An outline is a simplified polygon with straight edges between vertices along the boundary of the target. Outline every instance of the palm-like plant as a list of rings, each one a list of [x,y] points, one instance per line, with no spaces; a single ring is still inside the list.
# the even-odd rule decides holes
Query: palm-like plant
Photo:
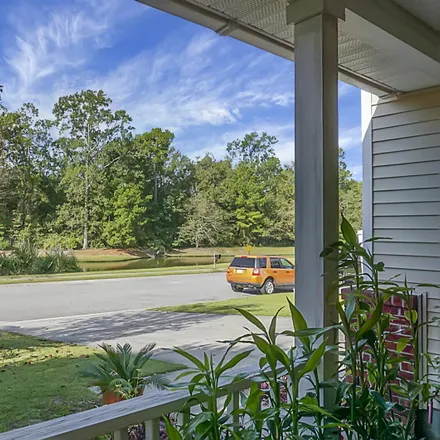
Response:
[[[164,378],[158,375],[149,375],[146,367],[153,353],[152,352],[156,345],[155,343],[145,345],[138,353],[134,353],[131,345],[127,343],[122,346],[118,343],[116,348],[108,344],[104,343],[98,346],[103,349],[104,353],[97,353],[95,357],[99,360],[90,365],[82,374],[82,376],[91,379],[91,385],[100,387],[103,394],[110,392],[115,394],[118,400],[123,400],[142,395],[145,387],[154,387],[162,390],[166,385]]]

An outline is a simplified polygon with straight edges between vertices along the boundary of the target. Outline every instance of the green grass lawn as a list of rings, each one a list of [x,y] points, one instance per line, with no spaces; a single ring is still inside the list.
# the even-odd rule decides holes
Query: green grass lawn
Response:
[[[5,332],[0,332],[0,432],[2,432],[92,408],[102,404],[99,396],[88,389],[88,380],[79,376],[79,372],[91,361],[96,350],[92,348],[44,340],[34,337]],[[148,364],[148,374],[169,372],[181,369],[182,365],[172,364],[157,360],[151,360]]]
[[[138,250],[106,249],[89,249],[87,250],[74,250],[73,253],[80,262],[105,262],[128,261],[138,258],[148,257],[148,253]],[[247,255],[248,253],[247,247],[209,247],[207,248],[185,248],[175,249],[168,252],[168,256],[173,257],[211,257],[215,253],[219,253],[224,256]],[[251,250],[251,255],[279,255],[293,257],[296,249],[292,246],[256,246]]]
[[[239,298],[229,300],[213,302],[199,303],[176,306],[164,307],[152,309],[156,311],[167,312],[196,313],[217,314],[231,315],[234,314],[240,314],[234,308],[240,308],[248,311],[256,315],[265,316],[273,316],[280,308],[284,307],[278,316],[290,316],[287,304],[287,298],[293,300],[295,295],[291,292],[268,295],[249,295]]]
[[[174,257],[179,256],[185,257],[198,256],[211,256],[215,253],[219,253],[223,256],[248,255],[247,247],[219,247],[215,248],[192,248],[176,249],[168,254]],[[295,249],[293,246],[281,246],[277,247],[255,246],[249,255],[277,255],[294,257]]]
[[[178,275],[206,273],[223,272],[227,269],[228,263],[217,264],[216,270],[211,266],[193,266],[167,267],[156,269],[144,269],[114,270],[102,271],[82,272],[42,275],[0,276],[0,284],[40,283],[45,282],[70,281],[80,280],[103,279],[126,278],[174,275]]]

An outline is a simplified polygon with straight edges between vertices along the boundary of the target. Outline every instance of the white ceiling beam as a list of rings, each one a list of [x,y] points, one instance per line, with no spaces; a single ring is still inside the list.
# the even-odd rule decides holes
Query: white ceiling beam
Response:
[[[440,76],[440,34],[390,0],[346,0],[347,9],[345,22],[340,22],[340,28],[344,31],[369,45],[388,57],[404,70],[417,68],[419,75],[423,75],[425,81],[430,82],[434,85],[438,83]],[[388,85],[405,92],[417,88],[417,81],[408,83],[407,88],[399,82],[399,78],[389,79]]]
[[[208,28],[221,35],[227,35],[234,38],[291,61],[294,61],[294,45],[261,31],[256,28],[237,21],[226,15],[212,9],[204,6],[199,3],[195,3],[190,0],[135,0],[140,3],[185,19],[192,22]],[[341,80],[355,86],[381,96],[390,94],[394,94],[398,91],[384,84],[372,80],[364,76],[348,70],[340,65],[339,74]]]
[[[203,6],[186,0],[135,0],[144,4],[182,18],[210,29],[222,36],[229,36],[259,48],[263,50],[293,61],[294,57],[293,50],[293,45],[271,36],[263,32],[260,32],[253,27],[237,21],[226,15]]]

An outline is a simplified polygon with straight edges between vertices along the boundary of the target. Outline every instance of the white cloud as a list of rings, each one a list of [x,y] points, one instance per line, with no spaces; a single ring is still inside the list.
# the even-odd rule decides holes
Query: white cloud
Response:
[[[352,128],[346,129],[340,129],[339,146],[345,150],[348,150],[352,148],[360,146],[362,140],[361,127],[357,126]]]
[[[359,94],[359,89],[344,82],[340,81],[339,84],[338,89],[338,93],[339,99],[344,98],[349,95],[357,91],[358,91]]]
[[[111,45],[112,34],[111,30],[115,24],[130,16],[126,11],[123,0],[113,0],[109,2],[99,2],[95,0],[79,0],[68,2],[58,3],[56,8],[46,11],[32,3],[26,3],[26,9],[12,8],[7,20],[12,30],[8,35],[7,41],[3,44],[4,50],[3,57],[5,62],[0,68],[0,76],[5,79],[4,102],[13,108],[18,107],[22,102],[31,100],[41,107],[45,116],[50,113],[49,109],[62,92],[66,91],[66,83],[72,85],[67,90],[72,92],[76,89],[72,83],[76,82],[81,69],[86,69],[86,64],[98,50]]]
[[[358,165],[354,166],[350,166],[349,169],[352,172],[353,176],[356,180],[362,180],[363,174],[363,166],[361,165]]]
[[[72,0],[68,2],[53,2],[54,7],[48,15],[32,6],[22,13],[14,9],[9,19],[13,31],[3,54],[6,62],[0,69],[0,77],[5,79],[4,103],[14,109],[26,101],[32,101],[40,108],[42,117],[50,117],[53,105],[59,97],[85,88],[102,89],[112,98],[115,107],[125,109],[133,118],[133,124],[139,132],[155,127],[168,128],[176,133],[176,145],[194,157],[210,152],[219,157],[224,156],[227,143],[253,131],[266,132],[277,137],[279,141],[275,148],[278,156],[284,163],[294,160],[293,112],[294,98],[294,66],[290,62],[251,48],[237,55],[236,51],[239,44],[232,39],[222,38],[209,31],[197,29],[192,38],[182,38],[180,33],[171,33],[161,42],[151,46],[140,44],[129,54],[110,52],[113,43],[124,36],[120,24],[149,9],[134,2],[128,8],[126,0]],[[346,150],[360,144],[360,126],[340,132],[340,146]],[[338,95],[345,97],[356,89],[340,82]],[[109,50],[106,54],[106,66],[100,66],[95,60],[104,48]],[[145,22],[148,27],[148,15]]]

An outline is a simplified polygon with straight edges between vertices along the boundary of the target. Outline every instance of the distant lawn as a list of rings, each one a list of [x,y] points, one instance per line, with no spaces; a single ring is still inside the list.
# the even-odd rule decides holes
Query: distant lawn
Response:
[[[104,262],[127,261],[135,259],[148,257],[148,253],[138,250],[108,249],[88,249],[86,250],[74,250],[73,253],[80,262]],[[223,256],[248,255],[247,247],[211,247],[209,248],[187,248],[173,249],[166,254],[171,257],[198,257],[207,256],[211,257],[215,253],[219,253]],[[288,256],[293,258],[295,253],[295,248],[292,246],[280,246],[276,247],[256,246],[251,250],[251,255],[275,255]]]
[[[184,257],[197,256],[211,256],[215,253],[219,253],[223,256],[248,255],[248,251],[246,247],[219,247],[215,248],[190,248],[176,249],[168,253],[173,257],[180,256]],[[251,250],[250,255],[274,255],[287,256],[293,258],[295,253],[295,248],[292,246],[268,247],[262,246],[260,247],[256,246]]]
[[[248,295],[242,298],[238,298],[229,300],[213,302],[201,303],[157,308],[152,310],[166,312],[197,313],[230,315],[239,314],[234,308],[240,308],[248,311],[256,315],[265,316],[273,316],[281,307],[285,307],[278,316],[290,316],[288,311],[287,302],[287,298],[293,300],[294,296],[292,292],[283,293],[268,295]]]
[[[102,404],[100,397],[88,389],[88,379],[79,377],[79,373],[93,358],[93,354],[98,351],[92,348],[44,340],[34,337],[5,332],[0,332],[0,432],[2,432],[92,408]],[[148,364],[148,373],[163,373],[181,369],[183,366],[152,359]]]
[[[0,276],[0,285],[5,284],[39,283],[50,282],[71,281],[86,280],[109,279],[132,278],[170,275],[203,274],[221,272],[225,272],[229,263],[220,263],[215,270],[212,266],[187,266],[169,267],[154,269],[143,269],[113,270],[102,271],[80,272],[55,274],[41,275]]]
[[[117,249],[92,249],[82,250],[72,250],[73,255],[81,262],[105,262],[124,261],[128,261],[139,258],[146,257],[148,256],[144,252],[138,251],[125,250]]]

